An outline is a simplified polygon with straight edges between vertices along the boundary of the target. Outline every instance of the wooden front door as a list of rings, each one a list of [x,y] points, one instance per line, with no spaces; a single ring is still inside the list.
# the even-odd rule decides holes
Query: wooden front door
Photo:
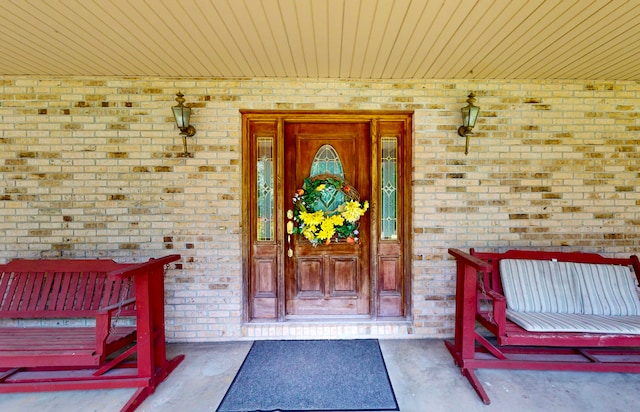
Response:
[[[243,111],[242,259],[243,265],[243,312],[245,321],[279,321],[332,317],[405,320],[411,317],[411,112],[341,112]],[[343,238],[314,246],[304,235],[287,233],[292,219],[288,211],[294,209],[292,199],[306,179],[326,172],[337,175],[358,193],[360,202],[368,201],[371,207],[359,220],[357,242],[348,241]],[[332,208],[345,202],[338,196],[335,204],[328,195],[323,207]]]
[[[370,315],[370,273],[369,269],[370,253],[369,213],[364,213],[359,222],[357,241],[351,242],[341,239],[315,245],[301,235],[287,236],[287,255],[285,262],[286,315],[291,318],[300,315],[320,316],[335,315]],[[370,200],[371,188],[370,129],[368,123],[286,123],[284,141],[285,162],[284,169],[285,211],[293,209],[291,197],[298,189],[303,187],[304,179],[330,175],[344,180],[356,189],[361,201]],[[344,201],[344,196],[339,190],[327,199],[328,206],[319,201],[316,208],[332,208]]]

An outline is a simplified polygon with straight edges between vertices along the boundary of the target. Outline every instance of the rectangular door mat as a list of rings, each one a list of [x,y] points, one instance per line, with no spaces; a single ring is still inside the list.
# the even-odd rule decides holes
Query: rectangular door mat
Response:
[[[219,412],[270,411],[398,411],[398,405],[387,372],[383,357],[377,340],[302,340],[280,341],[256,341],[253,345],[217,410]]]

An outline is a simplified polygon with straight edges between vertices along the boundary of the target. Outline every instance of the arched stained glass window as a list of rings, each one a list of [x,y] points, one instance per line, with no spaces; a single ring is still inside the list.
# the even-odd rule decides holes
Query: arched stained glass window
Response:
[[[326,144],[318,149],[311,166],[310,177],[312,177],[323,174],[333,174],[339,176],[344,179],[344,173],[342,164],[338,154],[334,148],[330,145]]]
[[[344,172],[342,164],[338,154],[331,145],[326,144],[319,148],[314,157],[309,176],[312,178],[319,175],[330,174],[338,176],[344,180]],[[340,191],[330,187],[329,190],[324,190],[322,196],[314,206],[316,210],[332,211],[344,202],[344,194]]]

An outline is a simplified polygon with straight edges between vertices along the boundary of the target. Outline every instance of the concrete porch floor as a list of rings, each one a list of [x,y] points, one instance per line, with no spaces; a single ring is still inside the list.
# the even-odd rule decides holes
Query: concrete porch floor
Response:
[[[471,411],[581,411],[628,411],[637,409],[640,399],[640,375],[632,374],[497,370],[483,369],[477,373],[492,401],[491,406],[484,405],[455,365],[441,340],[404,339],[400,340],[379,340],[400,410],[406,412]],[[185,354],[186,358],[180,365],[137,410],[141,412],[215,411],[252,345],[251,341],[230,342],[169,344],[167,349],[170,355]],[[64,411],[69,412],[117,412],[127,401],[134,389],[116,389],[114,390],[78,391],[13,394],[0,394],[0,412]]]

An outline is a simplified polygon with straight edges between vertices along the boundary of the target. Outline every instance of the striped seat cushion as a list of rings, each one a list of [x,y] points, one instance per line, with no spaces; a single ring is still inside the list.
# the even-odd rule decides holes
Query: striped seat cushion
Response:
[[[540,260],[512,259],[502,259],[500,263],[500,273],[502,285],[508,308],[514,311],[527,312],[576,313],[582,312],[582,305],[574,275],[571,270],[569,263]]]
[[[546,313],[519,312],[511,310],[507,310],[507,318],[527,331],[536,332],[575,332],[609,334],[625,334],[640,335],[640,317],[636,316],[609,316],[586,314]]]
[[[590,264],[572,263],[571,268],[578,285],[579,295],[583,309],[582,313],[598,315],[636,316],[640,315],[640,301],[636,287],[635,278],[629,267],[617,265]]]
[[[640,301],[634,275],[628,267],[613,265],[516,259],[502,259],[500,263],[500,272],[503,289],[507,302],[507,318],[526,330],[534,332],[572,332],[640,335]]]

